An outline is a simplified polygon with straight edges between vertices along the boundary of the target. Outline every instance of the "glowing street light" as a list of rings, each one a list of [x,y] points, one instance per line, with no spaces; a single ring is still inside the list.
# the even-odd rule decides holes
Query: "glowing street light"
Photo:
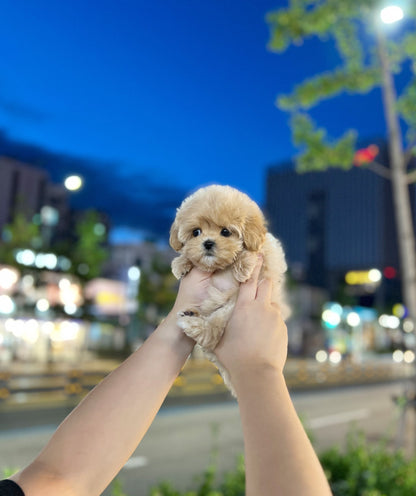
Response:
[[[79,190],[82,186],[83,185],[83,181],[81,177],[77,175],[73,175],[69,176],[65,179],[64,184],[65,188],[69,190],[70,191],[75,191]]]
[[[400,20],[403,19],[404,15],[402,8],[396,5],[391,5],[382,9],[380,13],[380,17],[383,23],[387,24],[391,24]]]

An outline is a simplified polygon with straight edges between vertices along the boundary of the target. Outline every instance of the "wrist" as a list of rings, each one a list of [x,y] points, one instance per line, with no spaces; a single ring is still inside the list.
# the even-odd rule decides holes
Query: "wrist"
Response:
[[[155,331],[156,335],[171,348],[179,352],[184,353],[188,356],[192,352],[195,342],[185,334],[181,328],[177,324],[177,312],[173,309],[162,322]]]
[[[240,390],[245,391],[253,390],[257,391],[263,387],[267,388],[272,385],[286,388],[286,382],[282,370],[276,366],[268,364],[257,364],[253,365],[249,365],[238,369],[231,372],[231,380],[238,394]]]

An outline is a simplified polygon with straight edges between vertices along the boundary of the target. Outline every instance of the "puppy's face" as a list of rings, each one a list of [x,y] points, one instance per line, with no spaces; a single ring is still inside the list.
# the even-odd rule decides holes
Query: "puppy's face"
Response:
[[[229,266],[236,260],[237,256],[243,249],[243,241],[237,225],[220,225],[209,219],[196,219],[190,226],[186,234],[186,240],[181,251],[181,253],[197,267],[203,270],[211,272],[224,269]]]
[[[178,211],[171,229],[170,243],[172,247],[186,257],[195,266],[205,271],[212,272],[225,269],[234,263],[240,253],[244,250],[257,251],[264,241],[266,231],[264,218],[258,206],[244,194],[237,190],[224,186],[211,186],[199,190],[184,201]]]

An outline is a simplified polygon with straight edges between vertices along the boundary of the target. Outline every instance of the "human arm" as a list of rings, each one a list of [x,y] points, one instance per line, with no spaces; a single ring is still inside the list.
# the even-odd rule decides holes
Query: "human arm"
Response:
[[[190,307],[197,307],[206,295],[209,284],[209,275],[194,269],[181,282],[174,307],[167,317],[141,347],[98,385],[62,423],[40,455],[26,468],[11,478],[20,485],[26,496],[91,496],[100,495],[131,455],[147,431],[169,390],[195,344],[176,326],[176,315],[178,311]]]
[[[331,492],[323,470],[310,442],[297,415],[289,394],[283,374],[283,369],[287,356],[287,330],[277,307],[271,303],[272,284],[270,280],[264,280],[258,286],[258,278],[261,264],[258,264],[251,279],[240,287],[240,291],[234,311],[221,341],[215,350],[219,360],[229,372],[236,392],[239,405],[244,438],[246,474],[246,496],[330,496]]]

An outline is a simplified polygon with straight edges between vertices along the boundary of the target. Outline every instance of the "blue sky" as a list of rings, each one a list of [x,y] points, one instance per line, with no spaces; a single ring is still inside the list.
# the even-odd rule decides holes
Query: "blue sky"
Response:
[[[123,228],[152,230],[163,236],[175,206],[189,191],[212,182],[230,184],[243,190],[262,205],[264,199],[266,167],[292,158],[294,152],[287,117],[273,105],[277,95],[289,91],[296,82],[320,71],[333,68],[339,61],[330,45],[313,40],[301,47],[293,47],[284,54],[270,53],[266,47],[269,35],[265,17],[267,12],[287,4],[286,0],[168,0],[160,1],[126,0],[99,0],[60,2],[53,0],[2,0],[0,23],[0,131],[5,141],[17,146],[21,144],[64,160],[49,160],[54,180],[61,181],[68,172],[83,172],[89,183],[76,201],[82,206],[100,207],[108,211],[120,234]],[[365,97],[344,97],[320,107],[318,117],[336,136],[349,127],[358,127],[362,137],[384,134],[384,123],[378,90]],[[163,215],[154,216],[158,208]]]

